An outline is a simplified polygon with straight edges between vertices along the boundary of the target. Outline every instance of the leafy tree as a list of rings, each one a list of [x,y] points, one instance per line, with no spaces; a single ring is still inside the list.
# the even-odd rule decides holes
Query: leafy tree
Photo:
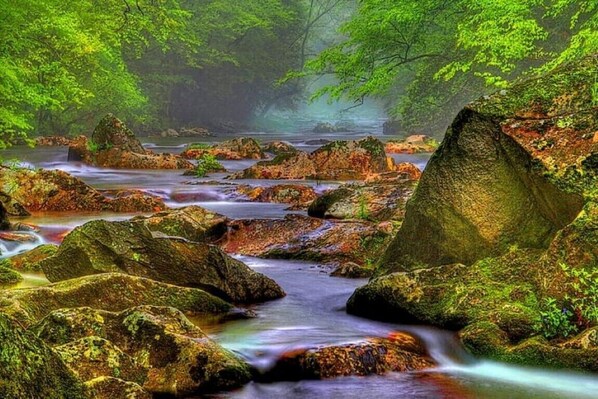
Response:
[[[338,85],[328,86],[317,92],[316,96],[328,95],[333,99],[348,98],[359,103],[368,95],[385,99],[391,115],[402,120],[407,130],[422,130],[440,135],[454,114],[463,104],[488,91],[504,87],[512,80],[550,69],[569,60],[595,52],[598,48],[598,4],[590,1],[556,0],[405,0],[398,2],[379,0],[362,0],[354,17],[340,29],[347,37],[343,42],[330,48],[308,63],[304,73],[332,73],[338,78]]]

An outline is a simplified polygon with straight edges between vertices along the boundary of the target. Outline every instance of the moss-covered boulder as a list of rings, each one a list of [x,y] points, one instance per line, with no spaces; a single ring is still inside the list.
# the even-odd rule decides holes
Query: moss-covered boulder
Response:
[[[286,179],[350,180],[363,179],[370,176],[395,170],[394,160],[386,157],[383,143],[371,136],[357,141],[334,141],[323,146],[310,154],[302,152],[294,153],[283,153],[277,156],[273,160],[259,162],[255,165],[231,176],[231,178]]]
[[[598,128],[597,107],[589,82],[595,77],[596,57],[590,57],[559,68],[539,78],[521,82],[506,90],[468,105],[457,116],[441,145],[432,158],[407,206],[404,222],[379,264],[375,277],[364,287],[358,289],[348,302],[348,311],[365,316],[407,322],[424,322],[461,331],[460,338],[476,354],[519,363],[596,370],[595,347],[573,348],[562,344],[571,332],[594,326],[598,320],[587,311],[596,300],[595,292],[598,234],[597,180],[598,174],[598,141],[593,139]]]
[[[50,281],[60,281],[100,273],[120,272],[186,287],[200,288],[226,300],[241,303],[256,302],[274,299],[284,296],[284,292],[274,281],[263,275],[252,270],[243,263],[229,256],[218,247],[207,243],[190,241],[184,238],[164,236],[160,230],[152,231],[148,227],[152,219],[143,219],[138,221],[109,222],[102,220],[93,221],[77,228],[67,235],[56,254],[41,262],[42,269]]]
[[[267,380],[284,380],[325,379],[353,375],[363,376],[391,372],[405,372],[426,369],[435,366],[434,361],[430,358],[418,339],[406,333],[397,333],[390,339],[377,338],[358,343],[296,350],[282,355],[271,370],[263,378]]]
[[[67,367],[58,354],[37,337],[21,328],[18,324],[4,314],[0,313],[0,339],[1,345],[0,368],[0,397],[5,398],[63,399],[84,399],[88,397],[81,382]]]
[[[91,137],[92,141],[100,148],[97,149],[106,149],[115,147],[130,152],[143,154],[146,152],[141,143],[130,129],[128,129],[124,123],[112,114],[107,114],[98,124],[94,130]]]
[[[225,315],[233,310],[232,305],[200,289],[179,287],[139,277],[118,273],[104,273],[65,281],[47,286],[9,291],[5,291],[0,301],[0,310],[15,317],[21,324],[26,326],[41,319],[54,310],[65,308],[85,306],[110,311],[119,311],[141,305],[172,306],[184,312],[194,314]]]
[[[66,359],[81,359],[80,363],[69,363],[79,372],[92,377],[96,375],[113,376],[119,371],[122,379],[140,383],[146,390],[156,394],[180,396],[235,388],[249,381],[251,374],[250,367],[235,355],[211,340],[179,311],[170,307],[141,306],[117,313],[94,310],[89,308],[60,310],[52,313],[31,329],[41,338],[52,344],[61,343],[56,349]],[[87,362],[91,356],[99,360],[96,365]],[[75,348],[81,348],[81,354],[76,353]]]

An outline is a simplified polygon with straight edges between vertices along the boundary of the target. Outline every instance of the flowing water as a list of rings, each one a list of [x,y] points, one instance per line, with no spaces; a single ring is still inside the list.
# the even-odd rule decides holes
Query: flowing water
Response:
[[[598,396],[598,377],[592,375],[519,367],[472,358],[460,347],[452,333],[423,326],[407,326],[368,320],[348,315],[345,311],[345,303],[354,290],[367,281],[328,277],[328,268],[314,263],[238,257],[252,268],[271,277],[283,287],[288,295],[283,299],[253,306],[258,318],[232,321],[218,325],[202,325],[200,320],[196,321],[207,333],[224,346],[238,353],[259,369],[268,369],[282,352],[299,348],[353,342],[372,337],[384,337],[397,330],[409,331],[422,338],[440,368],[420,372],[368,377],[349,377],[330,380],[269,383],[252,383],[237,391],[212,396],[226,398],[533,398],[589,398]],[[204,179],[184,178],[180,172],[107,170],[66,162],[66,148],[45,148],[31,149],[16,147],[1,154],[5,160],[15,157],[34,167],[61,169],[73,174],[109,195],[115,190],[138,189],[160,196],[173,208],[195,204],[234,218],[280,218],[289,213],[285,205],[252,203],[245,201],[231,189],[231,182],[223,179],[225,175],[216,174]],[[67,231],[90,220],[96,219],[121,220],[132,216],[125,214],[101,213],[74,214],[58,213],[39,213],[22,220],[41,226],[41,232],[26,244],[0,243],[3,257],[10,256],[47,242],[58,243]],[[182,139],[147,139],[146,146],[158,152],[180,152],[186,141]],[[395,155],[395,160],[412,162],[423,168],[430,156],[424,155]],[[18,288],[48,284],[44,276],[29,274]],[[254,161],[229,161],[224,166],[230,170],[240,170],[251,165]],[[319,191],[336,186],[336,182],[302,182],[296,183],[312,185]],[[293,144],[304,150],[314,150],[317,144],[290,138]],[[263,141],[285,139],[290,136],[262,135],[257,137]],[[281,183],[270,181],[242,181],[243,184],[266,185]],[[327,139],[352,138],[330,135]]]

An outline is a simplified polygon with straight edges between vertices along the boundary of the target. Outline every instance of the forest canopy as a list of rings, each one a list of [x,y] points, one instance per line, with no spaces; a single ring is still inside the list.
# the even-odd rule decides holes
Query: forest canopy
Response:
[[[224,130],[244,123],[273,109],[292,110],[308,96],[350,100],[357,105],[369,97],[381,99],[390,117],[399,120],[403,131],[441,135],[456,112],[466,103],[479,96],[507,86],[512,81],[537,74],[598,50],[598,4],[590,1],[556,0],[358,0],[118,0],[69,2],[54,0],[0,0],[0,129],[5,139],[25,133],[71,135],[88,132],[102,115],[111,111],[125,120],[137,131],[144,132],[195,125]],[[307,83],[315,76],[334,75],[333,83],[310,94]]]

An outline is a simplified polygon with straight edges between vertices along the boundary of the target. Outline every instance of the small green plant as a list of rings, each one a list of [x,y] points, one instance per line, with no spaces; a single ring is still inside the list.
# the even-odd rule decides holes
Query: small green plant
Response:
[[[222,165],[218,161],[214,155],[210,154],[205,154],[200,158],[198,159],[198,163],[195,170],[195,175],[198,177],[205,177],[209,172],[219,171],[224,169]]]
[[[557,127],[561,129],[564,129],[573,127],[574,123],[574,121],[572,117],[570,116],[566,116],[568,117],[560,118],[556,123]]]
[[[549,338],[560,337],[565,337],[582,329],[597,325],[598,323],[598,271],[594,270],[590,271],[583,268],[572,268],[562,262],[560,265],[564,273],[567,280],[565,287],[566,294],[561,307],[555,298],[545,298],[541,313],[543,324],[545,337]]]
[[[86,146],[88,151],[92,153],[97,153],[100,149],[100,144],[97,143],[92,140],[88,140]]]
[[[132,257],[134,261],[139,262],[140,262],[141,258],[141,254],[137,253],[133,253]]]
[[[361,195],[359,205],[357,216],[358,219],[367,220],[370,218],[370,214],[367,206],[367,202],[365,196]]]
[[[566,337],[573,333],[577,332],[577,326],[571,322],[574,315],[569,309],[559,306],[558,306],[556,298],[545,298],[544,302],[542,306],[543,310],[540,312],[543,328],[543,334],[546,338],[551,339],[557,337]]]

